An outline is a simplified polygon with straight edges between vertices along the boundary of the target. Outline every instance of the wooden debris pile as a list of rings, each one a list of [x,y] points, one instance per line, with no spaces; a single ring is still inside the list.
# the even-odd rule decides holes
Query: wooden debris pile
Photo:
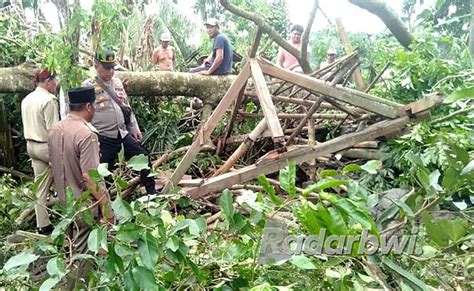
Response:
[[[426,115],[430,108],[441,101],[440,96],[431,96],[408,105],[401,104],[365,93],[377,82],[381,74],[362,92],[344,87],[359,64],[356,53],[350,54],[336,62],[309,75],[298,74],[281,68],[266,60],[255,57],[256,43],[251,50],[249,59],[240,73],[228,90],[207,121],[203,122],[197,131],[195,139],[164,187],[164,192],[169,192],[173,186],[182,187],[183,191],[192,198],[201,198],[228,188],[237,187],[261,176],[277,172],[292,161],[299,165],[305,165],[309,178],[314,178],[315,163],[330,162],[331,155],[368,159],[381,158],[381,153],[377,150],[378,138],[389,137],[399,132],[408,124]],[[230,148],[232,144],[240,144],[232,154],[226,157],[223,165],[209,177],[205,179],[182,179],[203,146],[211,144],[211,135],[220,121],[227,113],[227,121],[225,131],[214,144],[217,144],[217,154],[224,156],[226,148]],[[256,144],[260,144],[263,139],[268,143],[258,154],[253,164],[242,166],[238,162]],[[232,135],[233,128],[250,118],[261,118],[257,125],[248,133],[241,135]],[[256,106],[252,111],[245,107],[252,100]]]

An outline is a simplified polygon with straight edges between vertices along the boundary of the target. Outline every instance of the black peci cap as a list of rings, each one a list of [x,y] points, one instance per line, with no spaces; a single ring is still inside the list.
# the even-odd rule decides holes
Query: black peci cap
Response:
[[[68,91],[69,100],[71,104],[79,104],[84,103],[91,102],[95,101],[96,97],[94,88],[92,87],[80,87],[76,88],[73,88]]]
[[[111,69],[115,68],[116,65],[115,52],[111,50],[106,49],[100,50],[98,48],[97,52],[96,50],[95,59],[99,62],[107,69]]]

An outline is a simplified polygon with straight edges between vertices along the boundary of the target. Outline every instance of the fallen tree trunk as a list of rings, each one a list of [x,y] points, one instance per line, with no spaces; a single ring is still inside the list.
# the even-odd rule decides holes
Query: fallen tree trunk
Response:
[[[182,96],[197,97],[203,100],[205,103],[216,104],[225,93],[235,79],[234,75],[224,76],[205,76],[197,74],[174,72],[155,71],[151,72],[128,72],[116,71],[116,76],[123,80],[128,79],[127,94],[134,96],[161,96],[165,95],[174,96]],[[34,90],[34,73],[38,67],[32,63],[26,63],[15,67],[5,68],[0,68],[0,93],[28,93]]]

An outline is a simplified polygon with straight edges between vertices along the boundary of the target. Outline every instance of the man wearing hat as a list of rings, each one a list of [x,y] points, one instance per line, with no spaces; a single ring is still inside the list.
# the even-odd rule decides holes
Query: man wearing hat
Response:
[[[62,204],[66,204],[66,188],[70,188],[76,201],[80,199],[84,191],[90,190],[91,196],[84,202],[88,206],[94,219],[98,222],[104,223],[113,221],[113,213],[111,208],[110,199],[103,183],[96,185],[89,176],[89,171],[97,169],[100,163],[98,138],[94,128],[90,123],[94,117],[96,95],[93,87],[83,87],[69,90],[68,94],[70,112],[65,119],[58,123],[50,129],[48,142],[52,171],[59,200]],[[72,244],[72,252],[77,253],[85,253],[87,249],[87,242],[91,229],[82,216],[78,216],[69,229],[68,234]],[[68,289],[73,289],[76,282],[76,277],[85,277],[88,268],[86,262],[80,262],[76,269],[77,273],[68,282]]]
[[[291,54],[287,51],[280,47],[278,53],[277,60],[278,58],[278,64],[282,67],[289,70],[300,73],[304,73],[296,57]],[[304,29],[302,25],[294,24],[291,29],[290,40],[290,44],[301,52],[301,45],[302,47],[301,37],[303,33]],[[307,54],[307,59],[310,60],[310,55],[309,50]]]
[[[331,64],[335,61],[336,61],[337,57],[337,53],[335,49],[333,48],[329,48],[327,52],[327,60],[322,62],[320,66],[320,68],[326,67],[327,66]]]
[[[158,65],[161,71],[174,71],[175,59],[175,48],[169,45],[171,38],[168,33],[162,33],[160,39],[160,46],[153,51],[152,57],[152,61],[151,59],[152,64]]]
[[[232,69],[232,65],[233,49],[231,44],[227,36],[219,31],[219,25],[218,20],[214,18],[210,18],[203,24],[206,26],[207,32],[210,38],[215,40],[213,42],[212,52],[204,61],[199,67],[194,68],[189,71],[192,73],[197,73],[205,75],[226,75],[231,73]]]
[[[27,152],[31,160],[36,182],[41,177],[43,179],[38,188],[36,194],[37,198],[35,208],[37,226],[39,234],[48,234],[52,232],[53,228],[50,221],[46,207],[47,196],[52,183],[52,178],[50,172],[48,146],[48,131],[53,125],[59,121],[58,107],[57,98],[53,94],[56,90],[59,83],[59,79],[55,71],[51,71],[47,68],[39,71],[35,74],[37,85],[36,89],[25,97],[21,103],[21,110],[24,135],[27,142]]]
[[[99,131],[99,137],[101,158],[100,163],[108,163],[110,168],[114,165],[118,154],[121,150],[123,145],[125,156],[128,159],[133,156],[142,154],[149,157],[149,152],[141,143],[142,135],[136,119],[127,99],[127,95],[120,79],[114,77],[115,59],[115,52],[106,49],[97,52],[94,61],[94,65],[96,72],[96,77],[83,82],[82,86],[93,86],[95,93],[95,114],[91,124]],[[154,178],[148,177],[150,170],[145,169],[140,172],[140,178],[141,184],[145,187],[147,194],[156,194]]]

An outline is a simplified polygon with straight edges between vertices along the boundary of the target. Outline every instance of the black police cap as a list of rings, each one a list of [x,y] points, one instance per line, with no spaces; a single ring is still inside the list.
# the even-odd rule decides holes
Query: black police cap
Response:
[[[73,88],[68,91],[69,100],[71,104],[79,104],[84,103],[91,102],[95,101],[96,97],[95,95],[95,91],[93,87],[79,87],[77,88]]]
[[[104,67],[104,68],[109,69],[115,68],[116,65],[115,52],[107,49],[99,50],[100,49],[96,50],[95,59],[101,63]]]

